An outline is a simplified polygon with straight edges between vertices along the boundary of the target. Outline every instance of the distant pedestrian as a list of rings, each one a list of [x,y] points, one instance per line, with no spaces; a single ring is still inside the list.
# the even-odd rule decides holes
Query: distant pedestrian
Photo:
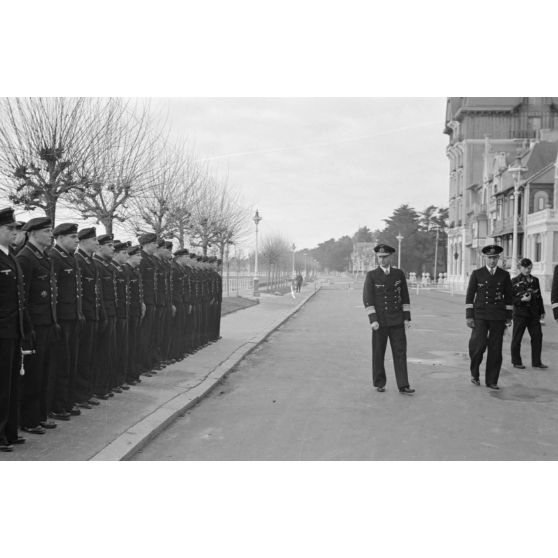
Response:
[[[538,278],[531,275],[532,261],[525,257],[520,263],[520,274],[512,279],[513,299],[513,333],[511,345],[511,353],[512,363],[515,368],[524,369],[520,353],[521,343],[525,330],[528,329],[531,340],[531,365],[535,368],[549,368],[541,362],[542,342],[543,337],[541,325],[541,321],[544,321],[545,313],[542,295]]]
[[[373,384],[378,392],[385,392],[386,377],[384,361],[388,338],[390,342],[397,384],[400,394],[411,395],[416,391],[409,386],[407,366],[407,348],[406,331],[410,326],[410,299],[404,271],[390,266],[390,259],[395,249],[385,244],[379,244],[374,249],[381,264],[374,270],[368,272],[365,280],[363,294],[363,302],[372,328],[372,354]]]
[[[485,377],[485,383],[488,388],[498,390],[498,382],[502,361],[502,347],[505,328],[511,324],[513,304],[512,287],[511,280],[508,272],[497,266],[498,261],[503,248],[497,245],[490,245],[483,248],[482,252],[486,258],[486,265],[473,271],[470,278],[466,296],[466,325],[472,329],[469,346],[471,382],[476,385],[480,385],[480,375],[479,371],[485,350],[488,348]]]
[[[303,282],[303,278],[301,274],[299,272],[296,277],[296,292],[300,292]]]

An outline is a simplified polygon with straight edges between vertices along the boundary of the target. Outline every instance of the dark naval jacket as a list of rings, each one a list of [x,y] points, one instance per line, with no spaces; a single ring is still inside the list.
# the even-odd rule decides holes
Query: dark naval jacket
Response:
[[[7,255],[0,249],[0,339],[15,339],[22,338],[26,332],[28,328],[24,328],[24,308],[25,304],[23,280],[23,274],[16,259],[11,251]]]
[[[411,321],[410,306],[410,297],[404,272],[397,268],[391,267],[388,276],[380,266],[373,270],[368,272],[365,280],[363,292],[363,301],[370,323],[378,322],[380,327],[401,325],[406,321]]]
[[[82,296],[81,273],[74,255],[66,252],[60,246],[55,245],[50,254],[57,286],[57,318],[60,320],[76,320],[83,318],[82,307]]]
[[[47,326],[56,323],[56,284],[51,261],[47,253],[42,253],[29,241],[17,255],[17,259],[23,273],[25,298],[29,317],[33,326]]]
[[[75,258],[80,270],[82,297],[82,311],[86,319],[92,321],[97,321],[104,318],[101,311],[102,307],[101,300],[101,281],[99,272],[93,260],[93,257],[89,255],[81,249],[77,249]]]
[[[512,279],[513,305],[513,316],[540,318],[545,312],[542,295],[538,278],[531,275],[527,276],[520,274]],[[528,301],[522,301],[521,298],[530,291],[532,298]]]
[[[512,320],[513,300],[512,285],[509,273],[500,267],[496,267],[493,276],[485,265],[482,267],[473,271],[470,278],[466,296],[466,319],[503,320]]]

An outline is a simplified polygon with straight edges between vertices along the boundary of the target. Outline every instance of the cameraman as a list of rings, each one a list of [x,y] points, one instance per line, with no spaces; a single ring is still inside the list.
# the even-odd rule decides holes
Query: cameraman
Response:
[[[541,362],[542,338],[542,330],[541,325],[544,321],[545,313],[544,306],[538,278],[531,275],[532,261],[527,258],[520,260],[520,274],[512,279],[513,299],[513,332],[511,346],[511,353],[512,363],[515,368],[524,369],[520,352],[522,338],[527,327],[531,338],[531,363],[534,368],[544,369],[549,368]]]

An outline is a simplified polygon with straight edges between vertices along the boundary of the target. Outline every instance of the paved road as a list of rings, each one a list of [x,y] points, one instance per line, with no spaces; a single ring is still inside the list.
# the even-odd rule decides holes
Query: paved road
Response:
[[[206,399],[171,426],[134,458],[141,460],[540,460],[558,458],[558,328],[553,322],[544,328],[545,339],[542,359],[552,366],[546,371],[528,369],[521,371],[511,368],[508,349],[510,336],[506,335],[504,363],[499,393],[469,383],[467,347],[468,331],[464,324],[463,296],[427,291],[412,295],[413,327],[409,333],[410,384],[418,390],[414,398],[401,396],[396,389],[389,352],[387,391],[383,395],[374,391],[371,384],[370,334],[362,306],[360,285],[354,290],[323,290],[253,353]],[[528,337],[523,349],[524,363],[528,363]]]

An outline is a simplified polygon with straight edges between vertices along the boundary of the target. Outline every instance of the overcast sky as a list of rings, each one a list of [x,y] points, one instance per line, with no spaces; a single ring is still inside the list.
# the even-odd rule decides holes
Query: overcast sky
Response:
[[[448,200],[448,164],[445,154],[447,139],[443,132],[446,98],[224,98],[160,99],[152,103],[153,107],[168,113],[168,120],[175,134],[186,137],[195,144],[197,154],[219,172],[229,172],[229,184],[240,191],[245,204],[259,209],[262,218],[261,233],[280,232],[297,246],[310,248],[327,239],[353,234],[360,225],[373,229],[383,227],[383,220],[402,202],[421,210],[431,204],[447,206]]]
[[[448,164],[445,154],[447,139],[443,132],[446,98],[194,98],[150,99],[153,113],[163,118],[176,138],[187,139],[200,159],[207,162],[218,176],[229,175],[229,185],[240,193],[243,203],[253,211],[257,208],[263,219],[260,225],[261,234],[279,233],[299,248],[311,248],[326,240],[352,234],[361,226],[382,229],[384,219],[405,202],[420,210],[432,204],[446,207],[448,201]],[[61,208],[57,214],[57,222],[80,219],[78,215]],[[130,234],[115,224],[115,231],[121,239],[130,239]],[[43,211],[25,212],[16,211],[22,218],[41,215]],[[253,248],[253,235],[249,235],[245,247]]]

